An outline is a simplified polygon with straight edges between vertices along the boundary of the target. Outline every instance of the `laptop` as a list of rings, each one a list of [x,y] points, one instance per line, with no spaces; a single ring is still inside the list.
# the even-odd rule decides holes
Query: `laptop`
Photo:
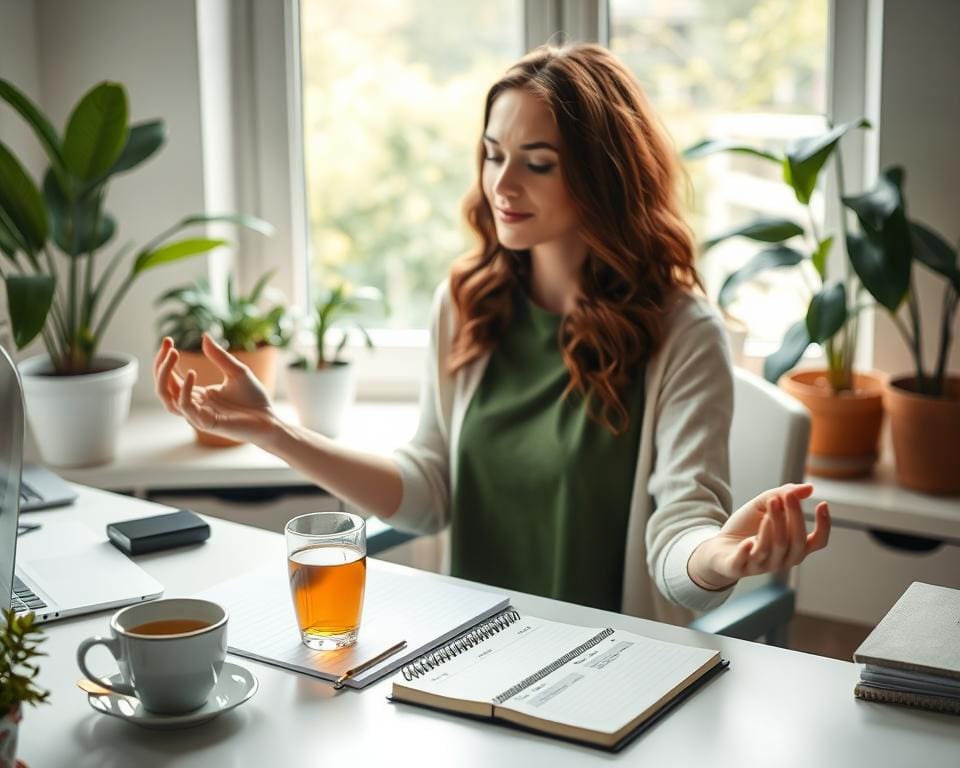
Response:
[[[105,537],[99,537],[77,520],[47,520],[42,513],[34,513],[30,522],[40,524],[18,536],[24,427],[24,403],[19,375],[10,355],[0,346],[0,608],[13,608],[17,613],[34,612],[38,623],[122,606],[158,597],[164,590],[160,584],[110,544]]]

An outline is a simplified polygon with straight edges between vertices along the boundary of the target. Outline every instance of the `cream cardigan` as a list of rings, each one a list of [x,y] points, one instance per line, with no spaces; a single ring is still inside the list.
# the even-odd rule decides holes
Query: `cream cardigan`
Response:
[[[650,359],[646,371],[646,400],[625,547],[622,612],[683,625],[690,620],[692,610],[707,610],[721,604],[733,590],[709,591],[697,586],[688,575],[687,563],[696,546],[716,533],[731,511],[728,446],[733,400],[732,372],[722,325],[706,303],[684,292],[677,292],[668,305],[665,338],[659,351]],[[427,370],[421,386],[419,427],[412,441],[392,454],[403,480],[402,502],[389,522],[399,529],[425,533],[439,531],[449,523],[459,433],[467,407],[481,379],[488,355],[450,376],[445,367],[456,326],[446,282],[435,292]]]

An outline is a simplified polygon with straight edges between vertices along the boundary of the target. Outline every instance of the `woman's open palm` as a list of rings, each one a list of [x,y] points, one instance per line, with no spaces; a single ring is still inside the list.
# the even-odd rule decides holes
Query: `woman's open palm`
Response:
[[[164,339],[154,361],[155,391],[169,412],[183,416],[191,425],[199,429],[232,439],[253,442],[266,431],[273,416],[273,406],[264,388],[247,367],[205,334],[202,343],[203,352],[225,376],[222,384],[207,386],[196,386],[196,372],[190,369],[183,378],[174,371],[179,355],[170,337]]]

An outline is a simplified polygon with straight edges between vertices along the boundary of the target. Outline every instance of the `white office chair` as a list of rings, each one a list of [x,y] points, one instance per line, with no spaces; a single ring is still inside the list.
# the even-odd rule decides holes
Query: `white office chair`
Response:
[[[803,481],[810,426],[809,414],[800,403],[772,384],[742,369],[734,368],[734,411],[730,436],[731,482],[734,510],[766,489],[786,483]],[[794,612],[795,594],[787,584],[787,573],[744,579],[724,605],[706,613],[690,624],[691,628],[716,634],[752,640],[763,637],[769,644],[785,646],[787,625]],[[381,523],[368,531],[367,542],[368,554],[375,555],[416,537]]]
[[[731,484],[733,508],[738,508],[764,490],[786,483],[803,482],[810,429],[810,416],[800,403],[772,384],[742,369],[734,368],[734,409],[730,438]],[[712,633],[752,640],[762,637],[770,644],[785,646],[787,625],[794,612],[795,594],[787,583],[787,573],[743,579],[726,603],[695,620],[690,627]]]

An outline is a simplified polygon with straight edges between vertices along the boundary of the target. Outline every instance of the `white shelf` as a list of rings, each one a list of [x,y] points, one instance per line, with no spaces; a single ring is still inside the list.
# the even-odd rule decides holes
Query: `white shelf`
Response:
[[[181,490],[234,487],[301,486],[311,482],[274,456],[252,445],[222,448],[206,447],[196,443],[192,429],[183,420],[168,413],[159,406],[135,406],[121,432],[115,460],[108,464],[86,468],[57,468],[58,474],[71,481],[107,490],[131,491],[143,496],[146,491]],[[416,428],[417,409],[415,404],[365,402],[355,404],[347,415],[343,431],[342,444],[368,451],[386,453],[411,438]],[[276,408],[286,417],[294,419],[292,407],[280,402]]]
[[[104,489],[136,492],[211,488],[309,485],[308,481],[277,458],[251,445],[228,448],[210,448],[198,445],[188,424],[157,406],[137,406],[121,433],[116,461],[98,467],[58,470],[68,480]],[[960,498],[934,497],[913,492],[897,486],[891,457],[881,461],[874,476],[858,480],[843,481],[814,477],[807,478],[815,485],[815,496],[806,507],[811,514],[817,500],[829,501],[835,525],[860,529],[875,528],[960,542]],[[386,454],[412,437],[418,420],[416,403],[358,402],[349,411],[343,431],[341,442],[354,448]],[[287,417],[294,418],[290,405],[281,402],[277,408]]]

